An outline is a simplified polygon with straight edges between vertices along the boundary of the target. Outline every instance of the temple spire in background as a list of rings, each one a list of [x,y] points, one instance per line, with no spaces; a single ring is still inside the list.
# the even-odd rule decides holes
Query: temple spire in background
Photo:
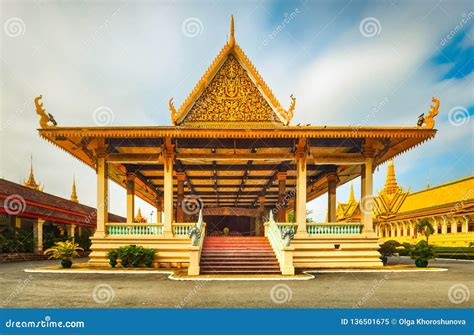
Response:
[[[41,184],[36,183],[34,175],[33,164],[32,156],[31,154],[30,161],[30,169],[29,176],[28,180],[25,180],[23,184],[27,187],[35,190],[42,191],[43,191],[43,186],[39,185]]]
[[[71,193],[70,200],[76,203],[79,203],[78,198],[76,190],[75,176],[73,176],[72,192]]]
[[[386,180],[384,188],[384,193],[389,194],[393,194],[397,193],[400,189],[396,180],[396,178],[394,164],[393,160],[390,160],[387,167],[387,171]]]

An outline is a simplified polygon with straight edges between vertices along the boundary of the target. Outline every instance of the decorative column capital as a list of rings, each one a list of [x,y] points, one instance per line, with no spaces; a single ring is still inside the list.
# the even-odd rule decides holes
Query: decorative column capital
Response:
[[[295,159],[297,160],[304,159],[307,157],[308,151],[307,141],[306,138],[300,138],[297,144],[296,143]]]
[[[132,181],[132,182],[134,181],[136,177],[136,173],[134,172],[127,172],[126,175],[126,180],[128,181]]]
[[[186,176],[184,172],[176,172],[176,176],[178,181],[184,181]]]
[[[331,172],[326,175],[326,180],[327,178],[328,183],[331,182],[336,182],[336,184],[339,180],[338,176],[336,172]]]
[[[285,180],[286,180],[287,174],[288,173],[284,171],[280,171],[278,172],[277,173],[277,179],[278,181]]]

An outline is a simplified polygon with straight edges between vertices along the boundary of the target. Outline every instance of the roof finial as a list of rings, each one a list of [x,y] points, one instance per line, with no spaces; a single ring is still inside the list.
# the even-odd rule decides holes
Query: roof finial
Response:
[[[70,200],[76,203],[79,203],[78,198],[76,190],[75,176],[73,174],[72,194],[71,192]]]
[[[232,46],[236,45],[235,44],[234,29],[234,19],[233,15],[231,15],[231,19],[230,32],[229,44]]]

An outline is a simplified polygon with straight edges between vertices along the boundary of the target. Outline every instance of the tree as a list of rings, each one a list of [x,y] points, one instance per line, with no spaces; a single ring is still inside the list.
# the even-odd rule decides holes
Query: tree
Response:
[[[429,237],[430,235],[434,233],[434,229],[432,225],[427,218],[423,219],[418,223],[416,225],[416,229],[418,233],[423,234],[426,236],[426,242],[428,245]]]

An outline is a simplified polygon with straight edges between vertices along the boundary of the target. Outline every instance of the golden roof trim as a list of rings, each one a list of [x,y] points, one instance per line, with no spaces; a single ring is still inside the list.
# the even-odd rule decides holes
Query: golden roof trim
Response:
[[[351,127],[320,127],[316,126],[306,127],[301,127],[293,126],[274,128],[247,129],[237,128],[186,128],[159,126],[142,126],[140,127],[61,127],[38,129],[41,136],[48,137],[96,137],[100,138],[105,137],[125,137],[136,138],[145,137],[204,138],[257,138],[261,137],[268,138],[342,138],[346,137],[355,138],[384,138],[388,137],[397,138],[433,138],[438,130],[413,127],[370,127],[360,128],[356,131]]]

